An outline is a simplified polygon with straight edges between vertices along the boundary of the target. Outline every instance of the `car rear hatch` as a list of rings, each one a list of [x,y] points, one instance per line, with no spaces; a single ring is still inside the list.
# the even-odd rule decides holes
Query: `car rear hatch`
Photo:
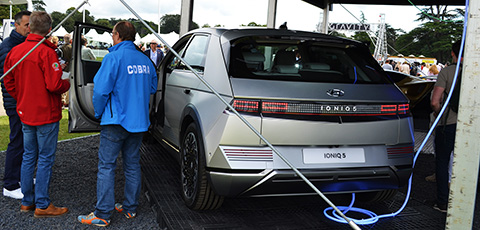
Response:
[[[400,143],[413,143],[409,128],[410,116],[408,100],[398,88],[391,81],[363,44],[353,41],[315,33],[289,31],[283,32],[276,30],[253,30],[243,35],[233,36],[235,31],[230,33],[229,50],[225,52],[229,57],[229,73],[234,96],[232,104],[238,111],[250,116],[259,116],[261,120],[261,132],[272,144],[281,145],[377,145],[394,145]]]

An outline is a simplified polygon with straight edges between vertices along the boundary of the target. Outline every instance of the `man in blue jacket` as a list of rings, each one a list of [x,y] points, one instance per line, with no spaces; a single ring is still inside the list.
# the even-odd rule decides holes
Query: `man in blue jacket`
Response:
[[[147,56],[138,51],[134,43],[136,31],[133,25],[126,21],[121,21],[114,26],[112,36],[114,46],[109,49],[110,53],[105,56],[101,66],[94,79],[93,101],[96,118],[101,119],[101,126],[97,182],[97,202],[95,211],[86,216],[79,216],[78,220],[84,224],[100,226],[106,226],[110,224],[110,217],[114,208],[128,218],[135,218],[141,187],[141,175],[139,150],[144,132],[148,130],[150,124],[149,117],[149,104],[150,94],[155,94],[157,87],[157,79],[155,67]],[[121,150],[126,180],[124,193],[125,199],[122,203],[115,203],[114,190],[114,181],[116,160]]]
[[[3,79],[2,78],[1,83],[3,103],[6,113],[9,117],[10,133],[10,141],[7,147],[5,163],[4,182],[3,195],[9,197],[17,199],[22,199],[23,197],[20,186],[20,175],[23,153],[24,151],[22,125],[16,110],[17,102],[6,90]],[[24,42],[30,31],[29,26],[30,11],[21,11],[15,15],[14,20],[15,31],[14,29],[8,38],[6,38],[0,46],[0,76],[4,74],[4,64],[6,56],[12,49],[14,47]]]

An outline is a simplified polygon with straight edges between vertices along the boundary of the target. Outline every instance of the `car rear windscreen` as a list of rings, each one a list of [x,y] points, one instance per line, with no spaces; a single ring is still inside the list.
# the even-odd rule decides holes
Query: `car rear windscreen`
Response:
[[[368,51],[367,49],[350,44],[336,43],[332,43],[305,38],[276,37],[262,36],[253,36],[251,37],[244,37],[231,42],[230,62],[229,71],[231,77],[256,79],[290,81],[317,82],[336,83],[359,84],[388,84],[387,76],[383,72],[381,68]]]

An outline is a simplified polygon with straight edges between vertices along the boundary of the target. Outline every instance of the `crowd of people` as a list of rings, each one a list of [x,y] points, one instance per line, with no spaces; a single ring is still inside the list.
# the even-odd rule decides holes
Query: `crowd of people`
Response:
[[[437,76],[441,70],[447,66],[440,63],[431,63],[421,62],[423,63],[415,62],[410,62],[406,60],[402,62],[400,61],[396,62],[395,60],[387,59],[382,65],[383,69],[388,70],[393,70],[397,71],[414,76],[421,77],[433,76]]]
[[[23,11],[15,15],[15,28],[0,46],[0,71],[8,72],[2,80],[2,94],[6,111],[9,118],[10,138],[6,153],[3,196],[21,200],[19,211],[24,213],[33,212],[36,218],[61,216],[69,211],[67,207],[58,207],[50,200],[49,189],[54,164],[59,131],[59,122],[62,118],[62,97],[70,88],[70,78],[62,78],[72,59],[72,49],[69,35],[64,37],[65,43],[58,48],[58,37],[52,36],[45,40],[52,30],[52,17],[44,11]],[[157,89],[156,67],[164,56],[152,41],[149,54],[140,52],[134,43],[136,31],[132,23],[125,21],[120,21],[114,26],[112,36],[113,45],[103,59],[100,68],[94,78],[93,101],[96,118],[100,120],[101,125],[97,182],[97,202],[94,211],[88,215],[78,215],[78,221],[86,225],[106,226],[110,225],[110,217],[115,210],[128,218],[136,217],[141,187],[140,157],[139,150],[144,134],[150,125],[148,114],[150,95],[155,93]],[[123,160],[125,175],[125,192],[123,202],[115,203],[114,190],[114,173],[120,152]],[[82,58],[94,59],[86,47],[82,48]],[[140,66],[143,71],[130,71]]]
[[[426,181],[435,182],[437,187],[436,194],[437,194],[436,201],[433,208],[445,213],[447,212],[449,196],[449,186],[450,182],[456,131],[457,116],[458,108],[455,106],[458,105],[458,96],[455,100],[452,93],[452,99],[444,113],[441,117],[440,121],[435,128],[434,138],[435,160],[435,174],[425,177]],[[436,80],[434,88],[431,94],[431,100],[430,105],[433,111],[430,117],[432,123],[440,115],[439,113],[447,98],[447,94],[453,86],[452,85],[453,79],[455,75],[457,62],[462,62],[464,57],[459,57],[459,53],[461,46],[460,40],[452,44],[451,53],[453,63],[444,65],[440,64],[418,63],[419,62],[409,63],[408,61],[400,62],[396,62],[392,60],[386,60],[381,67],[386,70],[393,70],[414,76],[422,77],[425,76],[434,76]],[[455,85],[458,94],[460,84]]]

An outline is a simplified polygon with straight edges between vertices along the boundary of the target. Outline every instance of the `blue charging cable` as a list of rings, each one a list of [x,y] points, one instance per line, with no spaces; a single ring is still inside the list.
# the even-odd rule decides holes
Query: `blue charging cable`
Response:
[[[393,213],[381,215],[378,215],[371,211],[365,209],[353,207],[355,199],[355,193],[352,193],[352,200],[349,206],[336,206],[344,214],[350,211],[360,213],[370,217],[367,219],[358,219],[350,218],[354,223],[361,225],[367,225],[376,223],[380,218],[394,217],[400,213],[406,206],[410,197],[413,172],[408,181],[408,188],[406,198],[403,204],[399,210]],[[441,117],[445,111],[448,104],[452,95],[452,93],[455,87],[461,62],[458,60],[456,67],[455,76],[450,90],[445,102],[440,111],[432,126],[429,130],[425,138],[417,151],[414,157],[412,168],[415,168],[415,163],[421,151],[425,145],[428,139],[431,135]],[[349,223],[343,218],[334,211],[332,207],[324,209],[324,214],[327,218],[336,222],[343,223]],[[463,57],[463,52],[466,34],[467,20],[468,12],[469,0],[466,0],[465,10],[464,25],[462,36],[460,52],[459,53],[459,57]],[[332,215],[329,214],[331,211]]]

